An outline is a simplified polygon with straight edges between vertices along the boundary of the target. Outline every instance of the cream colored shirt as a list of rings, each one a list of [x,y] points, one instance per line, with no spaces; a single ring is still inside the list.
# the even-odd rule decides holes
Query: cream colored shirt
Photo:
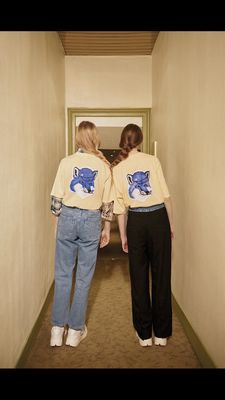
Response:
[[[62,200],[62,204],[72,207],[76,207],[84,209],[93,210],[100,209],[103,203],[109,203],[112,199],[111,185],[112,181],[110,169],[108,165],[101,159],[94,155],[78,151],[72,155],[64,158],[60,162],[56,176],[51,193],[52,196]]]
[[[127,207],[147,207],[163,203],[165,198],[170,196],[164,177],[160,163],[157,157],[143,153],[137,152],[138,153],[129,154],[128,158],[122,161],[112,169],[113,173],[114,199],[114,208],[113,210],[114,214],[125,214]]]

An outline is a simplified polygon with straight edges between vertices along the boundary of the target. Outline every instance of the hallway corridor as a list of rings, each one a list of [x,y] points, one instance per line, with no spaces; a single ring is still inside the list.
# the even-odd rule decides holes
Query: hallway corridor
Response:
[[[173,317],[173,334],[165,348],[158,346],[143,348],[139,345],[132,325],[131,312],[130,287],[127,255],[121,251],[116,223],[112,223],[111,242],[106,248],[100,250],[95,274],[90,292],[87,318],[88,336],[77,348],[66,346],[50,348],[49,344],[51,325],[50,321],[53,291],[51,295],[51,300],[40,326],[39,332],[33,339],[28,352],[19,364],[17,368],[202,368],[175,314]]]

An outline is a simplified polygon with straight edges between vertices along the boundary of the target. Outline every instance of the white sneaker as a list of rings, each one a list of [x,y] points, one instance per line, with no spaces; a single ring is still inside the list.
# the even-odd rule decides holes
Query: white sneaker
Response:
[[[166,346],[167,344],[167,338],[161,338],[155,337],[154,343],[156,344],[154,345]]]
[[[50,346],[62,346],[63,343],[63,339],[64,327],[53,326],[51,330],[51,333]]]
[[[67,337],[66,341],[66,345],[70,345],[70,346],[74,347],[78,346],[81,341],[87,336],[87,329],[86,324],[83,330],[76,330],[69,328]]]
[[[152,346],[152,338],[146,339],[144,340],[139,337],[137,331],[136,334],[139,340],[139,344],[143,347]]]

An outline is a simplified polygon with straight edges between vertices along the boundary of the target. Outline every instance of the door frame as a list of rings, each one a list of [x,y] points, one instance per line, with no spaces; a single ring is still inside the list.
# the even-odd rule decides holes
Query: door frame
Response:
[[[150,114],[151,108],[68,108],[67,114],[68,118],[68,134],[67,149],[68,155],[74,154],[74,139],[75,129],[72,128],[76,126],[76,117],[84,117],[84,119],[88,117],[141,117],[142,119],[143,142],[142,147],[142,151],[150,154]]]

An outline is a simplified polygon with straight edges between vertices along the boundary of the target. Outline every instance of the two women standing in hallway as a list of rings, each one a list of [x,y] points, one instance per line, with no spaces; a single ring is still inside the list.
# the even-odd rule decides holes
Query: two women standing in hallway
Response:
[[[108,244],[110,236],[110,222],[112,218],[111,185],[111,175],[109,163],[98,149],[100,144],[99,136],[95,125],[88,121],[82,121],[79,126],[76,137],[76,145],[78,149],[76,153],[61,160],[51,193],[52,199],[51,209],[58,223],[57,229],[55,263],[55,288],[52,315],[51,346],[62,346],[64,334],[67,334],[66,345],[75,347],[87,336],[86,313],[89,290],[95,269],[98,247],[103,247]],[[76,271],[75,290],[71,306],[70,302],[73,273],[77,259]],[[105,221],[104,228],[101,232],[101,223],[102,217]],[[70,327],[67,333],[66,326]]]
[[[141,346],[151,346],[153,333],[155,345],[167,345],[167,339],[172,333],[171,278],[171,239],[173,235],[172,206],[169,193],[158,157],[139,152],[138,148],[143,140],[142,130],[136,125],[130,123],[122,131],[120,143],[121,152],[112,165],[113,185],[114,189],[112,194],[112,178],[108,161],[98,149],[100,142],[96,127],[93,123],[84,121],[79,125],[76,137],[78,152],[61,160],[52,190],[52,211],[59,219],[56,242],[55,273],[55,290],[52,317],[51,346],[61,346],[63,342],[63,335],[67,332],[64,327],[69,326],[66,344],[75,347],[87,336],[87,328],[85,322],[89,288],[94,274],[99,243],[102,248],[109,243],[112,212],[117,215],[122,247],[129,256],[133,324]],[[75,291],[70,307],[71,286],[76,257],[77,259]],[[151,265],[151,297],[149,287],[149,269]],[[105,219],[104,229],[101,233],[101,216]]]
[[[152,335],[154,332],[154,341],[156,345],[167,345],[167,339],[172,333],[171,279],[171,238],[174,234],[173,228],[172,205],[169,193],[158,158],[138,151],[139,146],[143,140],[143,135],[141,130],[137,125],[129,124],[122,130],[120,145],[121,151],[117,159],[113,162],[114,204],[114,214],[118,214],[118,222],[123,251],[128,252],[131,284],[131,289],[133,324],[141,346],[152,346]],[[151,299],[149,291],[149,269],[151,265],[151,272]],[[127,208],[128,210],[128,221],[127,218]]]

